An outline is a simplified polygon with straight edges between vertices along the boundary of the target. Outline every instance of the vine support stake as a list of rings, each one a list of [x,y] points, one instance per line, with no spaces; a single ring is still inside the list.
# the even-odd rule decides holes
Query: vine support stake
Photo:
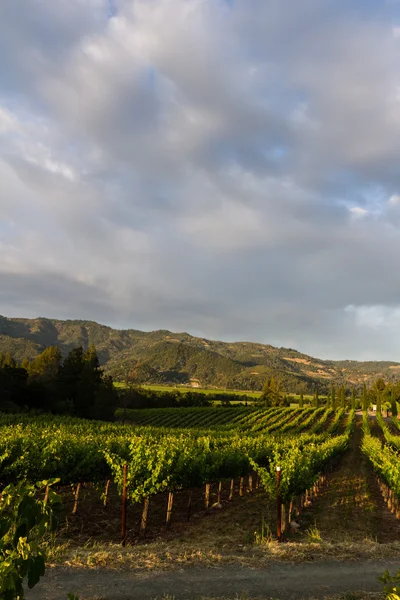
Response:
[[[191,520],[190,519],[191,514],[192,496],[192,490],[190,490],[189,494],[189,498],[187,508],[187,521]]]
[[[281,478],[281,467],[277,465],[276,470],[276,479],[277,501],[277,537],[279,543],[282,539],[282,511],[281,494],[280,490]]]
[[[168,503],[166,521],[166,529],[169,529],[171,525],[171,521],[173,504],[174,494],[173,492],[169,492],[168,497]]]
[[[251,493],[253,490],[253,475],[251,474],[249,474],[248,479],[248,488]]]
[[[49,493],[49,486],[46,486],[45,491],[44,504],[46,505],[48,501]],[[1,495],[0,498],[1,500]]]
[[[144,503],[141,522],[140,535],[143,538],[145,535],[148,520],[149,504],[149,499],[148,497],[144,499]]]
[[[218,486],[217,503],[220,504],[221,502],[222,485],[222,481],[220,481],[218,485]]]
[[[103,503],[105,508],[107,505],[108,501],[108,497],[110,482],[110,480],[107,480],[105,488],[104,498],[104,502]]]
[[[126,543],[126,530],[127,508],[127,477],[128,465],[124,463],[123,472],[123,479],[122,502],[122,508],[121,531],[121,541],[123,548]]]
[[[228,500],[231,501],[232,501],[234,492],[234,479],[231,479],[230,488],[230,492]]]
[[[209,508],[210,500],[210,483],[206,483],[205,490],[205,511],[207,512]]]
[[[75,491],[74,498],[74,504],[72,512],[73,516],[74,515],[77,513],[79,498],[79,494],[81,486],[81,483],[78,483]]]

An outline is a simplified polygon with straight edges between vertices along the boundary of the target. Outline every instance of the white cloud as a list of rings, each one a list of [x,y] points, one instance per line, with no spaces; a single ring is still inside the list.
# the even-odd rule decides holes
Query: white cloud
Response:
[[[352,213],[355,218],[362,218],[368,215],[368,210],[362,207],[357,206],[349,208],[351,213]]]
[[[390,196],[388,203],[392,206],[399,206],[400,204],[400,195],[398,194],[392,194],[394,195]]]

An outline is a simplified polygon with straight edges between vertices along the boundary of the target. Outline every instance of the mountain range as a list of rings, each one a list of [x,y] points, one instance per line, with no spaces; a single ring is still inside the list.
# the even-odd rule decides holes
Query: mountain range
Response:
[[[400,380],[400,362],[374,361],[363,362],[346,360],[337,361],[314,358],[290,348],[280,348],[265,344],[249,342],[229,342],[215,341],[193,336],[187,333],[175,333],[165,330],[146,332],[132,329],[118,330],[91,321],[69,320],[10,318],[0,316],[0,352],[10,352],[16,360],[32,359],[49,346],[58,345],[64,355],[77,346],[87,347],[94,343],[105,372],[113,376],[115,380],[124,381],[130,380],[136,383],[179,384],[188,384],[194,387],[211,387],[229,389],[257,390],[261,389],[267,377],[273,375],[281,380],[282,385],[287,392],[310,392],[317,388],[324,393],[333,383],[350,387],[372,382],[379,377],[392,381]]]

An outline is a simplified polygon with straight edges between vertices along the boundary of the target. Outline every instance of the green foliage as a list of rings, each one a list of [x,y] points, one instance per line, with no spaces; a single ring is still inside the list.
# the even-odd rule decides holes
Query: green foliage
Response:
[[[276,497],[276,466],[281,467],[281,477],[280,494],[285,503],[314,485],[327,461],[336,456],[341,454],[346,450],[348,442],[348,434],[334,437],[315,443],[310,442],[306,445],[300,444],[294,444],[290,447],[277,444],[273,447],[271,463],[268,468],[263,467],[255,460],[250,457],[250,463],[259,476],[263,487],[267,494],[272,498]]]
[[[366,383],[364,382],[363,386],[362,399],[362,408],[364,412],[368,410],[369,405],[370,401],[369,400],[369,396]]]
[[[21,482],[16,485],[9,485],[2,492],[0,498],[0,600],[24,600],[24,592],[23,583],[26,577],[28,588],[33,588],[44,574],[45,568],[45,551],[43,547],[43,537],[52,529],[54,510],[61,508],[60,499],[50,487],[54,481],[44,481],[38,486]],[[46,501],[39,500],[36,496],[40,490],[46,490]]]
[[[321,543],[322,541],[320,531],[317,527],[315,523],[314,526],[310,526],[305,532],[306,538],[309,543]]]
[[[250,473],[249,457],[266,467],[271,464],[274,449],[279,448],[284,456],[291,448],[298,447],[302,453],[309,444],[323,444],[328,436],[301,432],[313,427],[316,418],[321,424],[331,416],[322,408],[317,411],[310,409],[273,408],[266,410],[242,407],[238,408],[194,409],[154,409],[134,411],[144,420],[135,426],[84,420],[68,417],[55,417],[45,416],[36,418],[9,416],[0,416],[0,476],[2,481],[11,482],[23,479],[32,481],[57,475],[63,484],[80,481],[101,482],[114,476],[121,484],[123,464],[128,463],[130,494],[134,498],[172,487],[192,485]],[[281,435],[292,430],[297,435],[285,436]],[[149,424],[145,425],[145,416]]]
[[[395,576],[390,576],[389,572],[387,569],[384,574],[378,580],[385,584],[383,590],[386,595],[387,600],[400,600],[400,570]]]
[[[62,362],[60,350],[56,347],[48,347],[30,363],[25,362],[25,368],[19,367],[8,357],[0,356],[0,410],[7,412],[20,409],[36,409],[58,413],[75,414],[82,417],[112,420],[117,402],[117,393],[109,376],[105,376],[100,366],[96,351],[94,346],[90,346],[85,352],[82,347],[72,349]]]
[[[267,407],[277,406],[284,405],[284,397],[281,390],[281,386],[280,381],[275,379],[276,378],[272,376],[266,379],[262,392],[262,393],[258,400],[262,404]]]
[[[336,389],[334,384],[332,384],[331,389],[331,407],[333,408],[337,408],[336,397]]]
[[[354,388],[353,387],[351,394],[351,408],[352,410],[356,409],[356,397]]]
[[[226,394],[216,394],[215,396],[195,391],[189,391],[185,393],[178,390],[164,391],[156,391],[136,386],[132,386],[128,388],[119,390],[118,395],[118,406],[125,408],[156,408],[179,407],[202,407],[211,406],[213,400],[226,401],[239,399],[242,397]],[[248,399],[247,396],[243,399]]]
[[[362,443],[362,451],[368,458],[378,474],[388,485],[395,495],[400,496],[400,466],[399,455],[398,436],[392,436],[388,430],[386,425],[380,416],[380,422],[385,434],[388,444],[382,445],[382,443],[378,438],[374,438],[369,432],[369,426],[367,418],[364,421],[364,435]]]
[[[397,417],[398,413],[396,395],[394,389],[392,389],[390,395],[391,412],[393,417]]]
[[[56,346],[49,346],[26,367],[31,378],[36,378],[46,383],[55,379],[58,377],[61,367],[61,350]]]
[[[338,390],[337,399],[338,406],[343,409],[346,407],[346,393],[345,388],[343,383],[339,388]]]

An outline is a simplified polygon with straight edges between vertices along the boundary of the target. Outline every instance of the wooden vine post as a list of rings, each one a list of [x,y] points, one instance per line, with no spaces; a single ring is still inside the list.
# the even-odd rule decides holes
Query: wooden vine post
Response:
[[[249,474],[248,479],[248,488],[251,493],[253,490],[253,475],[251,474]]]
[[[104,501],[103,503],[105,508],[107,506],[108,500],[109,489],[111,481],[109,480],[107,480],[106,483],[104,495]]]
[[[166,518],[166,529],[169,529],[171,525],[171,521],[173,504],[174,494],[173,492],[169,492],[168,497],[167,515]]]
[[[188,503],[187,508],[187,521],[191,520],[190,519],[191,514],[192,496],[192,490],[190,490],[189,495]]]
[[[239,496],[242,497],[243,495],[244,481],[244,477],[240,477],[239,490]]]
[[[72,512],[72,513],[74,516],[77,512],[79,499],[79,495],[81,486],[81,483],[78,483],[74,494],[74,504]]]
[[[148,519],[149,505],[149,498],[145,498],[144,501],[141,523],[140,534],[141,537],[144,537],[146,531]]]
[[[209,508],[210,500],[210,483],[206,483],[205,490],[205,511],[207,512]]]
[[[122,507],[121,530],[121,541],[123,547],[126,543],[126,531],[127,509],[127,477],[128,465],[124,463],[123,472],[123,478],[122,501]]]
[[[232,501],[234,492],[234,479],[231,479],[230,486],[230,492],[228,500],[231,501]]]
[[[49,486],[47,485],[45,489],[44,504],[46,505],[48,501],[49,493]],[[0,498],[1,500],[1,496],[0,494]]]
[[[281,479],[281,467],[277,465],[276,470],[276,479],[277,501],[277,537],[279,543],[282,539],[282,507],[280,487]]]
[[[220,504],[221,502],[222,485],[222,481],[220,481],[218,485],[218,486],[217,503]]]

